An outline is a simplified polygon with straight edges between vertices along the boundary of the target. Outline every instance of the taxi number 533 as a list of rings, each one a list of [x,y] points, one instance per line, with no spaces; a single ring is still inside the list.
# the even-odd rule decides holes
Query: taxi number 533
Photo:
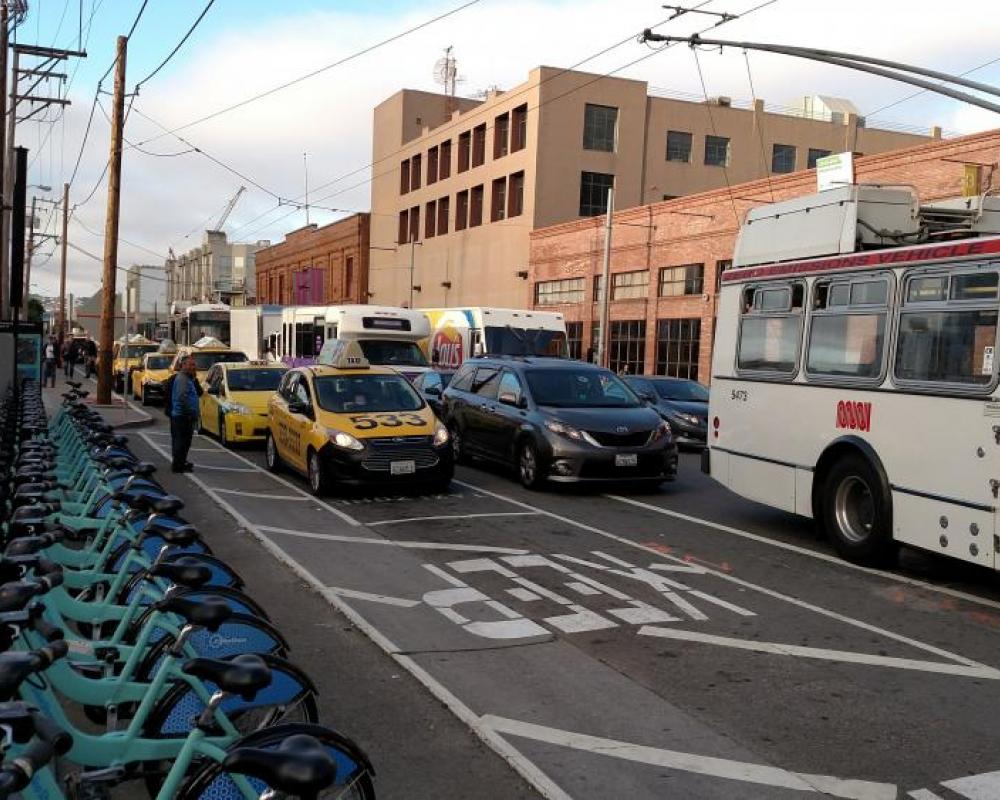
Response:
[[[349,417],[355,428],[359,430],[369,430],[379,426],[390,427],[400,427],[404,425],[419,426],[426,426],[426,422],[420,415],[404,413],[402,414],[385,414],[377,416],[361,415],[356,415]]]

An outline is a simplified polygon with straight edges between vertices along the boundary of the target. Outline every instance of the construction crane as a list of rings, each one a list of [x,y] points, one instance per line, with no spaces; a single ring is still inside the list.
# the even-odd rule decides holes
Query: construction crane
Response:
[[[241,185],[233,197],[230,199],[216,225],[214,226],[213,230],[221,231],[224,225],[240,198],[246,191],[246,187]]]

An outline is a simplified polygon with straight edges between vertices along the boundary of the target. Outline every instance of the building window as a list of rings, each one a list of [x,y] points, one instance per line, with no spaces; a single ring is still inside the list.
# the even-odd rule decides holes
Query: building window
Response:
[[[579,360],[582,358],[582,346],[583,322],[565,322],[568,353],[569,358]]]
[[[345,267],[345,296],[350,297],[354,295],[353,289],[354,275],[354,261],[353,257],[347,257]]]
[[[491,222],[495,222],[504,220],[506,212],[506,178],[502,177],[494,180],[492,183],[491,198],[491,211],[490,216]]]
[[[408,241],[419,241],[420,235],[420,209],[418,205],[410,209],[409,216],[410,228]]]
[[[609,152],[615,152],[618,108],[587,103],[585,107],[583,142],[583,148],[587,150]]]
[[[613,273],[611,277],[612,283],[611,301],[646,298],[648,292],[649,274],[648,270]],[[603,284],[603,280],[598,280],[595,284],[595,297],[599,295]],[[604,276],[595,276],[602,279]]]
[[[582,172],[581,177],[580,200],[580,207],[579,212],[580,216],[593,216],[606,213],[608,208],[608,194],[614,183],[614,175],[600,173]]]
[[[523,104],[513,109],[512,114],[511,143],[510,149],[512,153],[526,148],[526,137],[527,115],[528,111],[527,104]]]
[[[436,201],[428,201],[425,207],[425,229],[424,234],[425,238],[431,238],[435,236],[436,230]]]
[[[676,199],[680,196],[679,195],[665,194],[663,194],[661,199],[663,200],[661,201],[667,201],[671,200]]]
[[[400,175],[400,194],[404,194],[410,191],[410,163],[409,159],[406,159],[401,162]]]
[[[706,135],[705,140],[705,148],[704,165],[729,167],[730,162],[730,139],[727,137],[722,137],[711,135]]]
[[[481,184],[471,189],[469,223],[469,227],[475,227],[482,224],[483,216],[484,192],[484,186]]]
[[[411,157],[411,172],[410,185],[412,190],[418,190],[421,186],[422,157],[419,153]]]
[[[437,203],[437,235],[444,235],[448,233],[449,225],[450,198],[446,196],[439,199]]]
[[[704,291],[704,264],[693,264],[682,266],[664,268],[660,270],[659,291],[659,297],[665,297],[687,295],[699,295]]]
[[[506,155],[509,151],[509,141],[510,115],[506,113],[496,117],[494,125],[494,147],[493,156],[495,160]]]
[[[452,153],[451,140],[446,140],[440,144],[440,151],[438,171],[439,180],[443,180],[451,176],[451,155]]]
[[[772,173],[788,173],[795,171],[796,151],[795,145],[773,144],[772,157]]]
[[[722,277],[724,272],[732,267],[732,260],[727,259],[725,260],[719,260],[716,262],[715,279],[715,290],[717,294],[721,289]]]
[[[455,230],[460,231],[466,229],[468,222],[469,198],[469,193],[467,189],[456,193],[456,203]]]
[[[520,216],[523,212],[524,192],[524,172],[520,171],[509,176],[508,201],[508,217]]]
[[[437,147],[433,147],[428,150],[427,171],[426,181],[427,185],[435,183],[438,179],[438,167],[439,153]]]
[[[610,322],[608,344],[608,366],[614,372],[622,374],[643,374],[645,367],[645,320],[619,320]],[[595,323],[595,334],[592,338],[596,352],[599,337],[597,333],[598,327]]]
[[[807,164],[807,168],[815,168],[819,159],[831,155],[831,151],[826,149],[814,148],[808,148]]]
[[[408,210],[405,209],[399,212],[399,219],[397,240],[397,244],[402,244],[408,241],[409,237],[409,233]]]
[[[584,298],[584,278],[567,278],[555,280],[538,282],[535,285],[535,298],[534,302],[536,306],[553,305],[582,302]]]
[[[473,128],[472,155],[472,167],[477,167],[485,163],[486,133],[486,124],[484,123]]]
[[[692,143],[693,138],[691,132],[667,131],[667,137],[666,160],[668,161],[689,163],[691,159]]]
[[[470,167],[471,143],[471,131],[460,134],[458,141],[458,159],[457,172],[460,173],[467,171]]]
[[[657,327],[655,374],[694,380],[698,380],[701,322],[699,318],[657,320]]]

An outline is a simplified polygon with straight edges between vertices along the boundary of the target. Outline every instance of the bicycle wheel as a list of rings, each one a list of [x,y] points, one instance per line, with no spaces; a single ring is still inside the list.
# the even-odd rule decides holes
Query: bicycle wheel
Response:
[[[324,745],[337,764],[336,784],[320,793],[321,800],[376,800],[372,779],[375,774],[366,755],[356,744],[346,737],[324,726],[296,724],[289,724],[272,727],[247,736],[230,746],[230,750],[237,747],[276,748],[287,737],[296,734],[306,734],[315,738]],[[174,800],[243,800],[243,795],[219,762],[200,764],[190,775],[176,796]],[[259,794],[268,788],[262,780],[248,779]]]

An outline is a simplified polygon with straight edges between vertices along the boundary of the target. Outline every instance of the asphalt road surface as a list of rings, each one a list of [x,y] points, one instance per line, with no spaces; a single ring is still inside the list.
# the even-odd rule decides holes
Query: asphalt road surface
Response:
[[[679,481],[654,492],[525,491],[502,471],[462,466],[448,495],[354,495],[315,500],[297,475],[267,473],[259,449],[224,450],[212,438],[196,437],[193,476],[172,476],[165,468],[170,439],[157,409],[154,426],[132,432],[133,448],[164,465],[164,483],[190,502],[186,514],[224,557],[232,557],[283,629],[292,626],[293,653],[330,693],[324,719],[360,741],[375,762],[380,797],[503,798],[651,798],[781,800],[811,795],[862,800],[1000,800],[1000,593],[994,574],[915,552],[904,552],[898,569],[880,573],[842,563],[806,521],[741,500],[700,474],[696,455],[683,455]]]

